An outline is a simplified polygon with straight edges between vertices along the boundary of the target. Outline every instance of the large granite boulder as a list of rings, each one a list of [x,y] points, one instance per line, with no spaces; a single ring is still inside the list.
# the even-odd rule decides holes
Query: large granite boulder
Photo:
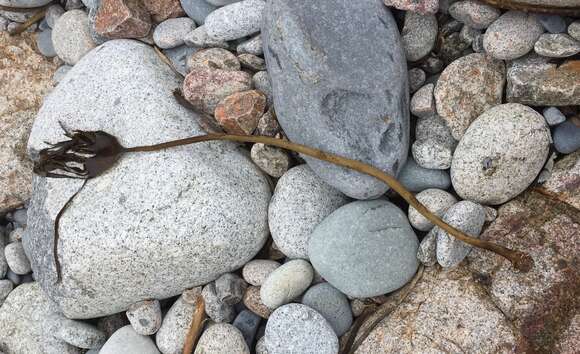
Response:
[[[408,88],[405,57],[396,24],[389,11],[380,0],[328,0],[312,1],[274,0],[267,3],[262,31],[266,63],[271,79],[277,116],[282,127],[290,140],[371,164],[395,176],[406,161],[409,139]],[[311,158],[306,158],[307,162],[321,178],[350,197],[361,199],[377,198],[387,190],[387,186],[374,178]]]
[[[222,274],[239,268],[254,256],[264,244],[267,236],[267,209],[270,196],[269,186],[265,178],[237,144],[214,142],[149,153],[132,154],[122,158],[110,171],[88,182],[60,219],[58,256],[62,266],[63,283],[57,284],[52,248],[55,216],[82,182],[77,180],[35,177],[28,226],[23,242],[37,279],[50,298],[58,304],[66,316],[73,318],[91,318],[124,311],[131,303],[147,299],[161,299],[177,295],[187,288],[207,283]],[[104,130],[118,137],[123,146],[144,145],[201,134],[195,114],[178,105],[171,92],[180,85],[180,80],[149,46],[133,40],[116,40],[107,42],[89,53],[79,62],[46,100],[33,127],[28,147],[32,156],[48,142],[64,140],[59,122],[69,129]]]

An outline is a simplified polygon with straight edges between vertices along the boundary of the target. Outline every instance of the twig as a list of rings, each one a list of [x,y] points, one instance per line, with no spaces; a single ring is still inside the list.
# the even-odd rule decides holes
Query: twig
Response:
[[[195,300],[195,311],[191,323],[190,327],[187,334],[183,349],[183,354],[191,354],[195,348],[198,339],[203,328],[203,324],[205,319],[205,304],[203,298],[201,294],[197,294]]]
[[[37,22],[43,19],[46,13],[46,8],[45,8],[33,14],[30,18],[10,32],[10,35],[17,35],[23,32],[31,26]]]
[[[533,259],[526,253],[511,249],[483,240],[471,237],[446,223],[440,218],[431,212],[422,204],[398,181],[393,177],[374,167],[364,163],[329,153],[313,148],[284,140],[261,136],[232,135],[224,134],[208,134],[152,145],[127,148],[125,152],[147,152],[207,141],[232,141],[244,143],[260,143],[274,146],[306,155],[360,172],[374,177],[384,182],[426,218],[452,236],[472,246],[488,250],[496,253],[509,260],[516,269],[523,272],[529,271],[533,266]]]

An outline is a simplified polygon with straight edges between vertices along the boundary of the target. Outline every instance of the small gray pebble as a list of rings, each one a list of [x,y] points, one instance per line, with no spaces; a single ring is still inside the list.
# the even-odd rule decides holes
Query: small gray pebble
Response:
[[[457,202],[457,199],[451,194],[443,190],[437,189],[426,189],[415,196],[419,202],[420,202],[430,211],[441,218],[449,208]],[[413,227],[421,231],[429,231],[435,226],[413,207],[409,205],[408,215],[409,221]]]
[[[295,299],[303,293],[313,281],[313,269],[309,262],[301,259],[295,259],[284,264],[272,272],[264,282],[260,290],[260,296],[264,305],[271,309],[275,309]]]
[[[262,13],[266,3],[262,0],[244,0],[220,8],[212,12],[206,17],[204,26],[205,26],[209,37],[215,40],[224,41],[234,40],[240,38],[259,32],[262,21]]]
[[[423,239],[420,244],[418,250],[417,254],[417,258],[423,265],[428,266],[434,266],[437,262],[437,257],[436,253],[437,241],[436,230],[434,227]]]
[[[562,16],[549,14],[538,14],[538,20],[548,32],[553,33],[561,33],[565,32],[567,27],[566,22]]]
[[[243,54],[238,55],[238,58],[242,66],[243,67],[250,70],[255,71],[265,71],[266,67],[265,60],[262,58],[252,54],[245,53]]]
[[[427,84],[415,92],[412,97],[410,104],[410,109],[412,114],[418,117],[426,117],[431,116],[436,113],[435,104],[433,93],[435,85],[433,84]]]
[[[37,32],[36,37],[36,42],[40,53],[45,56],[51,58],[57,55],[52,42],[52,30],[45,30],[41,32]]]
[[[547,122],[550,126],[555,126],[559,124],[565,122],[566,118],[564,115],[558,108],[554,107],[548,107],[543,110],[543,115]]]
[[[160,327],[162,322],[162,314],[160,304],[158,300],[144,300],[146,301],[141,301],[134,304],[130,305],[126,313],[128,319],[136,333],[143,335],[151,335],[156,333]]]
[[[442,59],[436,58],[438,57],[429,56],[422,62],[421,67],[426,73],[431,74],[436,74],[442,71],[445,64]]]
[[[472,43],[472,48],[474,52],[478,53],[482,53],[485,51],[484,44],[484,34],[478,34],[474,39]]]
[[[529,14],[517,11],[508,11],[491,24],[485,33],[484,38],[484,47],[486,52],[494,58],[506,60],[512,60],[523,56],[532,50],[536,41],[544,31],[535,14]]]
[[[82,0],[66,0],[65,9],[67,11],[75,9],[79,9],[83,8],[84,4],[83,4]]]
[[[199,340],[195,349],[194,354],[250,354],[250,351],[241,332],[237,328],[230,324],[224,323],[217,323],[211,325],[204,331]]]
[[[231,273],[227,273],[220,276],[215,282],[216,295],[220,301],[228,305],[234,305],[238,303],[242,300],[247,284],[242,278],[235,274]]]
[[[246,53],[255,55],[259,56],[263,55],[263,46],[262,39],[261,35],[257,35],[239,44],[236,49],[237,53],[240,54]]]
[[[243,277],[245,281],[254,286],[261,286],[268,276],[276,269],[280,267],[280,263],[273,260],[261,259],[254,259],[245,265],[242,270]]]
[[[275,354],[313,353],[320,354],[337,354],[339,349],[339,341],[334,331],[328,322],[319,313],[305,305],[299,304],[288,304],[279,308],[271,314],[266,326],[265,339],[266,346],[268,353]]]
[[[19,227],[17,228],[16,228],[9,233],[7,241],[10,243],[14,242],[21,241],[23,237],[25,231],[24,228],[20,227]]]
[[[421,139],[414,142],[411,149],[413,157],[417,164],[424,168],[433,169],[445,170],[450,168],[452,161],[454,149],[454,146],[445,143],[441,140],[436,138],[428,138],[424,139]]]
[[[575,54],[580,53],[580,41],[578,41],[567,34],[563,33],[554,34],[548,33],[546,34],[542,34],[536,42],[535,41],[534,49],[537,54],[547,57],[558,58],[563,58],[575,55]]]
[[[94,326],[87,323],[62,317],[60,317],[58,321],[58,333],[56,333],[56,337],[76,347],[87,349],[96,348],[100,348],[106,341],[106,334]]]
[[[485,221],[485,210],[481,205],[468,201],[461,201],[449,208],[443,217],[444,221],[454,227],[464,232],[473,237],[478,237]],[[460,263],[467,255],[471,249],[471,246],[451,236],[447,233],[437,227],[434,228],[437,238],[437,243],[436,250],[438,263],[445,268],[453,267]]]
[[[53,27],[52,36],[52,40],[54,48],[59,57],[69,65],[74,65],[87,53],[96,46],[89,29],[89,20],[87,14],[81,10],[71,10],[60,16]]]
[[[21,284],[22,280],[22,276],[19,275],[13,272],[12,270],[8,269],[8,270],[6,273],[6,279],[10,280],[14,285],[15,287]],[[0,259],[2,258],[4,257],[0,257]],[[1,264],[1,260],[0,262]]]
[[[575,124],[570,120],[562,123],[555,128],[553,133],[553,137],[554,145],[557,151],[563,154],[569,154],[575,151],[580,148],[580,126]]]
[[[13,272],[17,274],[22,275],[29,273],[32,271],[30,262],[26,255],[21,241],[16,242],[12,242],[5,246],[4,250],[4,254],[9,267]]]
[[[57,19],[64,14],[64,10],[61,6],[57,4],[53,4],[47,8],[45,15],[45,18],[49,27],[54,28]]]
[[[433,15],[422,15],[418,13],[408,11],[405,16],[404,26],[401,33],[401,39],[407,60],[412,62],[417,61],[429,54],[434,47],[438,31],[437,18]]]
[[[273,146],[269,146],[261,143],[255,143],[251,149],[251,157],[253,162],[263,171],[270,176],[277,178],[279,178],[287,172],[290,164],[290,158],[288,154],[285,150]]]
[[[482,31],[471,27],[467,25],[464,25],[461,29],[459,33],[459,37],[463,42],[471,45],[478,35],[481,35]]]
[[[455,19],[475,29],[484,29],[491,25],[501,14],[500,10],[486,4],[473,0],[457,1],[449,6],[449,14]]]
[[[417,91],[418,89],[422,87],[426,79],[426,75],[424,71],[422,69],[418,68],[413,68],[408,71],[409,87],[410,92],[413,93]]]
[[[419,192],[429,188],[448,189],[452,183],[448,172],[444,170],[427,169],[420,166],[415,162],[411,156],[410,156],[398,176],[399,181],[409,190],[413,192]]]
[[[198,48],[193,47],[189,47],[184,45],[178,47],[169,49],[163,50],[163,52],[169,59],[175,68],[181,75],[185,76],[188,72],[187,67],[187,63],[190,57],[198,51]]]
[[[248,310],[242,310],[236,317],[232,325],[239,330],[243,336],[245,341],[249,348],[251,348],[254,342],[261,321],[261,317]]]
[[[104,345],[99,352],[99,354],[130,354],[134,353],[145,354],[161,354],[150,337],[137,334],[131,326],[127,325],[114,332]]]
[[[268,350],[267,350],[265,342],[265,338],[263,335],[257,342],[255,348],[255,353],[258,354],[269,354]]]
[[[175,48],[184,44],[184,37],[196,28],[195,24],[193,20],[187,17],[182,17],[180,18],[170,18],[158,24],[153,33],[153,40],[157,46],[163,49]]]
[[[255,88],[265,94],[267,98],[268,105],[271,106],[273,101],[273,96],[271,83],[270,78],[267,71],[259,71],[253,75],[252,80]]]
[[[351,326],[353,319],[349,301],[345,295],[328,283],[322,283],[313,286],[306,291],[302,298],[302,303],[320,313],[328,322],[331,325],[337,336],[342,336]]]
[[[206,16],[217,9],[217,7],[210,4],[205,0],[180,0],[181,5],[183,9],[189,17],[193,19],[196,23],[200,25],[204,24]]]
[[[210,47],[225,48],[229,48],[229,44],[225,41],[213,39],[208,36],[205,25],[202,25],[187,34],[184,38],[184,42],[187,46],[194,47],[206,48]]]
[[[19,226],[23,227],[27,225],[27,209],[23,208],[16,210],[12,213],[11,217],[11,221],[16,222]]]
[[[235,311],[233,306],[223,303],[217,296],[214,282],[205,285],[203,289],[202,294],[205,304],[205,311],[208,316],[215,322],[227,322],[229,323],[233,321],[235,317]]]
[[[579,41],[580,41],[580,20],[576,20],[569,25],[567,31],[570,36]]]

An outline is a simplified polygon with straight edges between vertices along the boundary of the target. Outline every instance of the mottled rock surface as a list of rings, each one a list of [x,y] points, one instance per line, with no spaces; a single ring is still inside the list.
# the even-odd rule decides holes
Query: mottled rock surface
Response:
[[[35,51],[33,34],[27,33],[13,37],[4,32],[0,32],[0,132],[0,196],[0,212],[14,208],[30,198],[32,175],[32,164],[26,154],[26,144],[36,113],[42,102],[43,96],[51,89],[51,77],[57,67]]]
[[[326,0],[304,3],[286,0],[276,0],[267,3],[262,30],[267,67],[271,77],[275,107],[279,122],[290,140],[296,142],[369,163],[389,173],[396,175],[406,160],[409,142],[408,93],[406,62],[397,27],[388,9],[378,0],[366,0],[361,2]],[[388,187],[376,179],[311,158],[305,158],[308,163],[321,178],[350,197],[365,199],[379,197]]]

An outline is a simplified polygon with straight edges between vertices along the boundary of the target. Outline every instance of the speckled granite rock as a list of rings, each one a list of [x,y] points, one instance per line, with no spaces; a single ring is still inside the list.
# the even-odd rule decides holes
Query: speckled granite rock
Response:
[[[34,36],[30,33],[25,33],[19,36],[12,37],[5,32],[0,32],[0,106],[0,169],[0,213],[5,210],[14,208],[30,198],[32,174],[32,164],[26,154],[26,143],[36,112],[40,106],[43,97],[51,87],[51,77],[57,67],[35,51]]]

